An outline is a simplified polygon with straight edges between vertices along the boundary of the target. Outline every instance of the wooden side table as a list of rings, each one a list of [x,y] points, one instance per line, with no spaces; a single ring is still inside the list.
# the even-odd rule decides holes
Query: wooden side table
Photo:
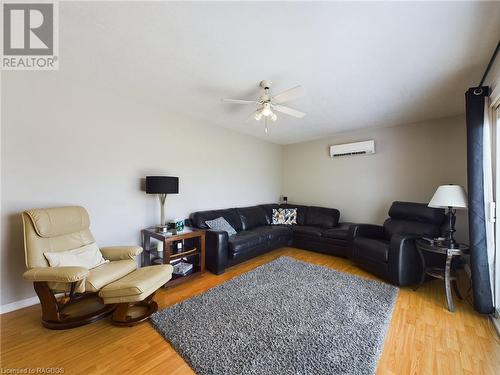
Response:
[[[453,284],[453,288],[459,299],[463,299],[459,291],[456,281],[457,277],[452,267],[452,262],[454,257],[459,257],[467,253],[469,248],[468,245],[462,244],[457,244],[458,248],[449,248],[441,243],[430,243],[429,241],[422,239],[417,239],[415,242],[422,264],[422,274],[419,286],[422,285],[425,280],[426,275],[444,280],[446,295],[448,310],[452,312],[455,310],[452,295],[451,287]],[[423,253],[423,251],[437,253],[446,255],[446,260],[443,268],[433,267],[427,267]]]
[[[205,268],[205,231],[196,229],[186,228],[182,231],[174,234],[169,232],[165,233],[156,232],[155,228],[147,228],[142,230],[142,246],[144,250],[142,254],[142,266],[147,266],[159,261],[164,264],[168,264],[176,260],[187,258],[189,262],[193,264],[193,272],[188,275],[182,276],[173,275],[171,280],[164,287],[170,287],[189,280],[201,274]],[[151,246],[151,238],[160,241],[163,245],[163,251],[159,251]],[[178,242],[182,242],[183,246],[182,252],[176,252],[175,246]]]

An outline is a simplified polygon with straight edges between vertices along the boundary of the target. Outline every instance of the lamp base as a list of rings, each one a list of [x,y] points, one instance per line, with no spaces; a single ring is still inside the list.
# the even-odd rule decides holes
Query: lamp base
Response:
[[[167,233],[168,231],[168,226],[166,225],[160,225],[156,226],[156,232],[161,233]]]
[[[460,248],[455,240],[449,241],[450,240],[446,240],[441,243],[447,248],[449,249],[453,249]]]
[[[448,207],[447,218],[448,223],[447,225],[448,227],[446,233],[447,233],[445,241],[443,241],[443,243],[447,248],[451,249],[458,248],[457,243],[454,238],[454,233],[456,232],[455,227],[456,216],[455,215],[455,211],[452,207]]]

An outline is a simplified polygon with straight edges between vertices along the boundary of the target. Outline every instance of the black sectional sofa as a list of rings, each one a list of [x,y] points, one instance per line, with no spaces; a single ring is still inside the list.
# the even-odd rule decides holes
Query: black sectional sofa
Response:
[[[349,229],[351,223],[339,223],[340,212],[336,209],[320,207],[288,204],[286,205],[266,204],[256,206],[196,212],[190,215],[190,224],[194,227],[207,230],[206,235],[206,267],[215,274],[221,274],[227,268],[261,254],[285,246],[290,246],[346,257],[350,256],[350,240]],[[272,210],[278,208],[297,208],[297,225],[272,225]],[[211,230],[206,224],[206,220],[212,220],[223,216],[236,231],[236,235],[228,236],[228,232]]]
[[[421,277],[422,263],[415,248],[415,239],[422,236],[435,237],[447,230],[444,209],[428,208],[427,204],[395,201],[391,206],[388,217],[383,226],[368,224],[338,223],[340,214],[337,209],[289,204],[285,205],[271,204],[248,207],[196,212],[190,216],[190,225],[206,230],[206,267],[215,274],[222,274],[226,268],[271,250],[284,246],[290,246],[349,258],[362,268],[373,273],[395,285],[404,286],[416,283]],[[297,225],[272,225],[272,210],[278,208],[297,208]],[[224,217],[236,231],[235,235],[229,237],[227,232],[209,229],[205,221]],[[443,259],[437,254],[425,254],[426,265],[442,264]]]

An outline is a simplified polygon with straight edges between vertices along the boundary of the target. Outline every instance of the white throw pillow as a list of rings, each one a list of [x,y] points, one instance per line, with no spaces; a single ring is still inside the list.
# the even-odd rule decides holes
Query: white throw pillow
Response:
[[[78,266],[90,269],[97,267],[110,261],[104,259],[96,243],[95,242],[75,249],[57,252],[45,252],[43,253],[49,263],[50,267],[73,266]]]

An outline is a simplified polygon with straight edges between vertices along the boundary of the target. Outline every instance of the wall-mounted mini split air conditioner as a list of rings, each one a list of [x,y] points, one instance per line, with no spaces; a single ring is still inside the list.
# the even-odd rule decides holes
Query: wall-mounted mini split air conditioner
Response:
[[[360,142],[350,143],[335,145],[330,146],[330,157],[333,158],[356,155],[360,155],[375,154],[375,144],[374,140],[364,141]]]

